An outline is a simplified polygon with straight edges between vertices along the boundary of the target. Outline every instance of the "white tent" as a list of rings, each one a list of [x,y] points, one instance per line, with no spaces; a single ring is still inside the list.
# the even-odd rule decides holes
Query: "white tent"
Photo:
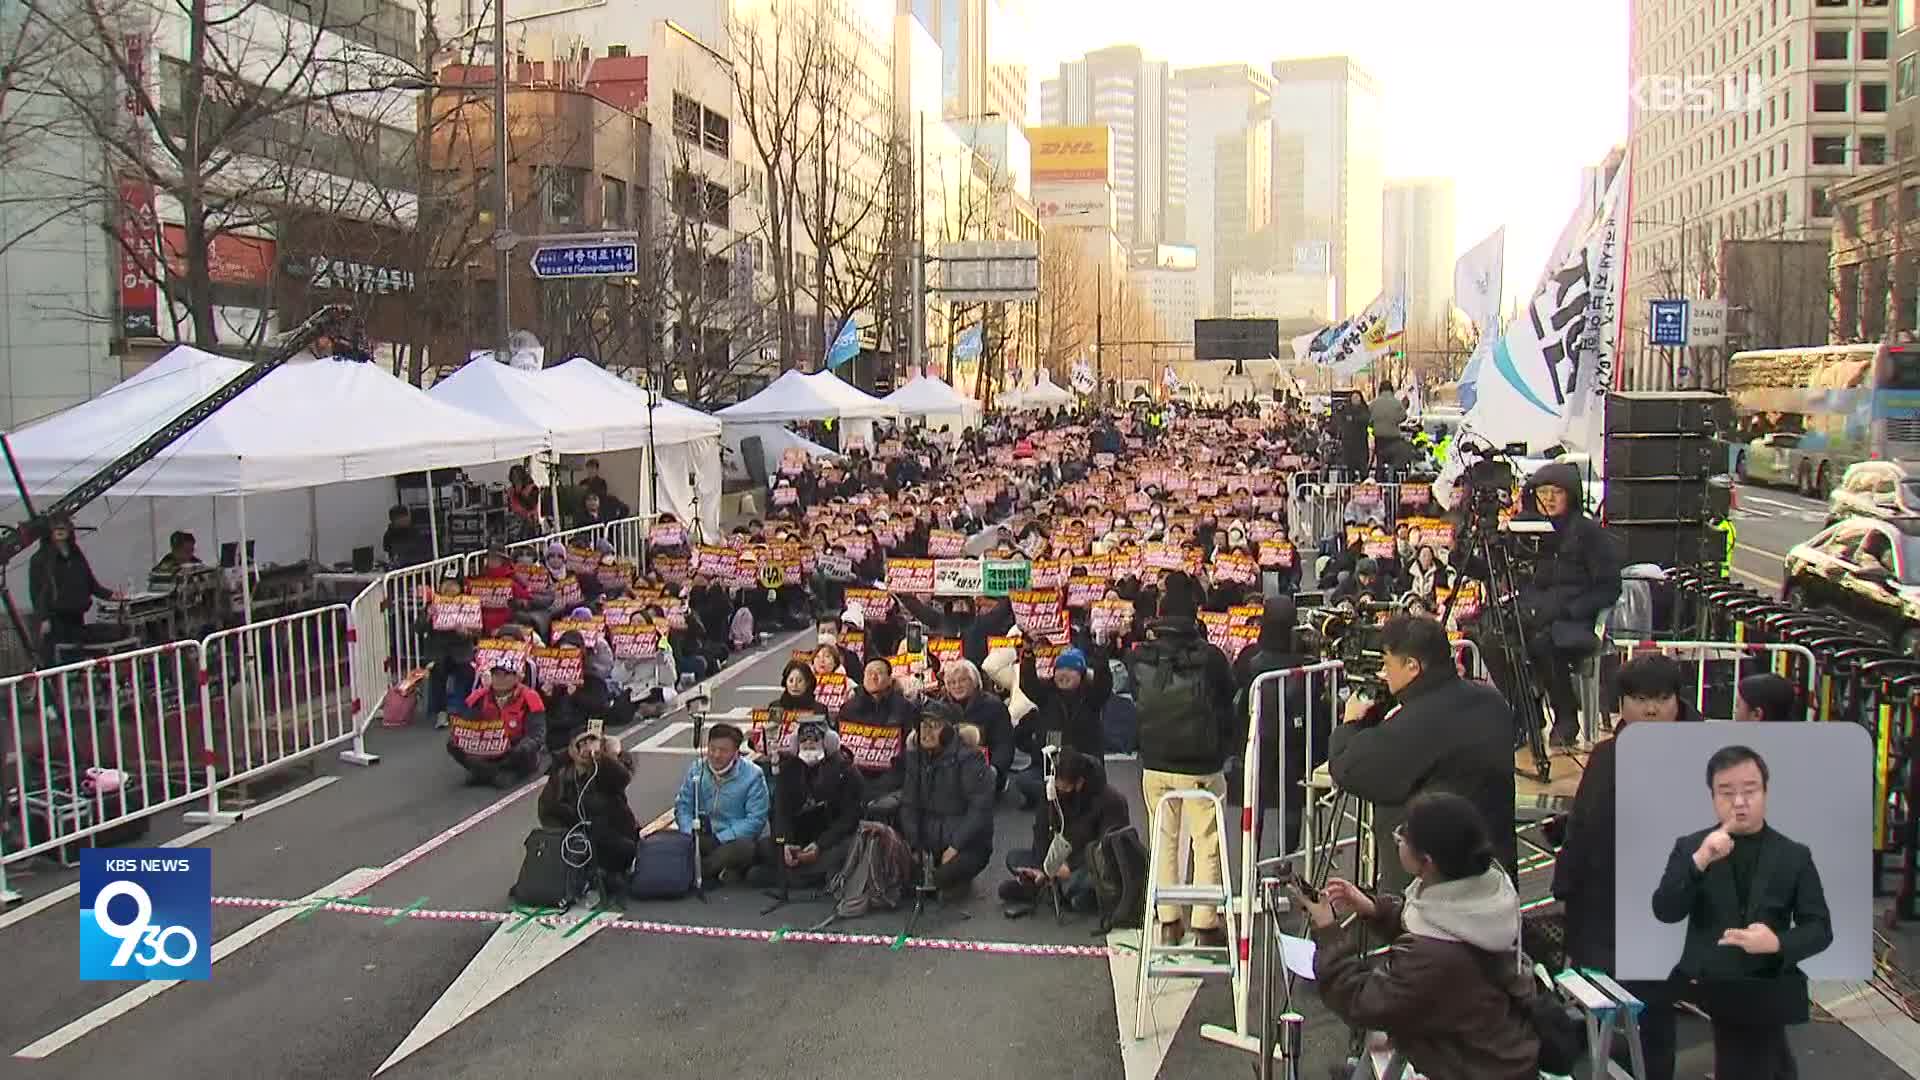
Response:
[[[959,393],[944,381],[931,374],[922,374],[881,400],[898,408],[903,416],[924,418],[930,428],[950,427],[956,432],[977,423],[981,409],[975,400]]]
[[[874,419],[898,417],[899,412],[894,406],[859,390],[829,371],[806,374],[791,369],[748,400],[718,411],[718,415],[729,422],[772,423],[833,419],[842,421],[841,444],[844,448],[861,441],[870,449],[874,447],[873,424]]]
[[[427,391],[433,398],[510,425],[535,428],[548,433],[550,448],[557,453],[583,454],[640,448],[648,444],[649,432],[644,415],[636,418],[616,400],[569,384],[545,379],[545,375],[512,367],[488,359],[472,360]]]
[[[1000,400],[1001,406],[1011,409],[1051,409],[1064,406],[1073,406],[1079,401],[1073,393],[1058,386],[1043,372],[1039,380],[1033,385],[1003,396]]]
[[[111,490],[115,496],[235,496],[386,477],[426,468],[446,468],[518,458],[540,451],[547,441],[543,432],[486,418],[434,399],[372,364],[330,359],[312,359],[285,363],[181,437]],[[38,496],[61,494],[149,437],[247,367],[244,363],[181,346],[135,377],[92,399],[28,425],[9,436],[13,452],[28,490]]]
[[[698,519],[705,535],[718,535],[722,489],[721,439],[723,426],[719,419],[664,397],[657,397],[586,359],[575,358],[535,376],[555,392],[574,400],[583,396],[617,406],[619,412],[653,433],[651,444],[641,444],[641,450],[657,455],[658,470],[651,470],[658,483],[658,499],[648,500],[644,493],[647,470],[644,463],[635,475],[642,478],[636,492],[641,496],[634,504],[640,512],[671,512],[683,522]],[[603,465],[610,474],[614,469],[603,460]]]
[[[726,453],[724,461],[727,479],[735,481],[751,481],[752,475],[745,456],[744,442],[749,438],[758,438],[761,458],[767,477],[777,475],[785,450],[799,449],[811,460],[822,461],[840,457],[835,452],[800,436],[777,424],[747,424],[727,423],[724,434]]]

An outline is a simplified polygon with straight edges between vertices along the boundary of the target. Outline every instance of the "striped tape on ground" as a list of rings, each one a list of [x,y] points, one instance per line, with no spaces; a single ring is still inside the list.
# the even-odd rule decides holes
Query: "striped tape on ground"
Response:
[[[615,919],[605,923],[607,929],[644,933],[773,943],[796,942],[895,949],[900,947],[938,951],[1038,957],[1097,959],[1110,955],[1107,946],[1040,944],[909,937],[902,943],[899,936],[785,929],[777,930],[700,926],[651,920]],[[245,897],[215,897],[212,902],[219,907],[250,909],[308,908],[313,912],[367,916],[393,921],[505,923],[522,919],[551,929],[568,930],[600,913],[590,912],[579,916],[547,915],[528,919],[524,913],[475,910],[456,910],[379,906],[339,899],[316,905],[312,901]]]

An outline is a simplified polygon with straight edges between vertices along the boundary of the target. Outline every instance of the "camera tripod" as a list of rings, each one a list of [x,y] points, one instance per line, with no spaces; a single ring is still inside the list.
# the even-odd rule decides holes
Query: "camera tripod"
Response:
[[[1464,534],[1456,549],[1465,551],[1469,565],[1476,560],[1486,568],[1486,592],[1481,607],[1481,649],[1497,649],[1507,671],[1516,721],[1525,737],[1537,780],[1544,784],[1551,779],[1551,761],[1542,691],[1534,678],[1528,651],[1525,620],[1517,605],[1518,591],[1514,553],[1498,537],[1499,493],[1475,487],[1469,490]],[[1440,618],[1443,627],[1450,620],[1460,592],[1454,589]]]

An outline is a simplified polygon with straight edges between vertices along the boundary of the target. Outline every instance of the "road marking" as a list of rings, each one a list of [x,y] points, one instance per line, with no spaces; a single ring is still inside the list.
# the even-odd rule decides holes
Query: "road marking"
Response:
[[[1778,586],[1778,582],[1762,575],[1756,574],[1739,567],[1734,567],[1732,571],[1735,575],[1764,588],[1771,590]]]
[[[241,819],[255,817],[326,787],[337,781],[340,777],[331,775],[318,778],[248,810],[234,822],[218,822],[205,825],[163,842],[158,846],[168,848],[185,848],[222,832]],[[0,916],[0,931],[78,895],[80,887],[77,881],[52,891]]]
[[[1857,1034],[1865,1042],[1897,1067],[1914,1076],[1920,1076],[1920,1025],[1887,1002],[1883,993],[1869,984],[1846,980],[1814,980],[1811,984],[1811,999]]]
[[[1742,507],[1734,510],[1734,517],[1742,519],[1770,519],[1773,515],[1766,511]]]
[[[1782,554],[1736,542],[1735,547],[1736,551],[1742,551],[1767,558],[1784,562],[1786,557]]]
[[[1116,930],[1109,933],[1107,952],[1125,1080],[1155,1080],[1202,982],[1193,978],[1172,978],[1149,980],[1148,1031],[1133,1032],[1137,999],[1142,930]]]
[[[654,752],[687,753],[694,752],[692,747],[672,747],[665,744],[692,730],[692,722],[680,721],[666,725],[633,749],[637,752]]]
[[[564,933],[544,924],[523,927],[510,922],[501,924],[390,1056],[374,1072],[375,1077],[441,1036],[523,983],[605,928],[611,921],[596,911],[588,913]]]
[[[323,897],[356,895],[372,885],[379,872],[366,868],[359,868],[320,888],[301,901],[274,910],[214,943],[210,958],[214,965],[298,917]],[[108,1024],[162,993],[180,984],[179,980],[145,982],[17,1052],[15,1058],[32,1059],[46,1058],[95,1030]]]

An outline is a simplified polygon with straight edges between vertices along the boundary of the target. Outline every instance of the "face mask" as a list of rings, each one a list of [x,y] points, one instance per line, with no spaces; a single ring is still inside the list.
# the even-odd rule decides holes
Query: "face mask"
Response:
[[[808,765],[815,765],[824,760],[825,754],[824,750],[820,748],[801,748],[797,755],[802,762]]]
[[[737,757],[723,769],[715,769],[709,762],[709,769],[715,776],[723,778],[731,774],[737,765],[739,760]]]

